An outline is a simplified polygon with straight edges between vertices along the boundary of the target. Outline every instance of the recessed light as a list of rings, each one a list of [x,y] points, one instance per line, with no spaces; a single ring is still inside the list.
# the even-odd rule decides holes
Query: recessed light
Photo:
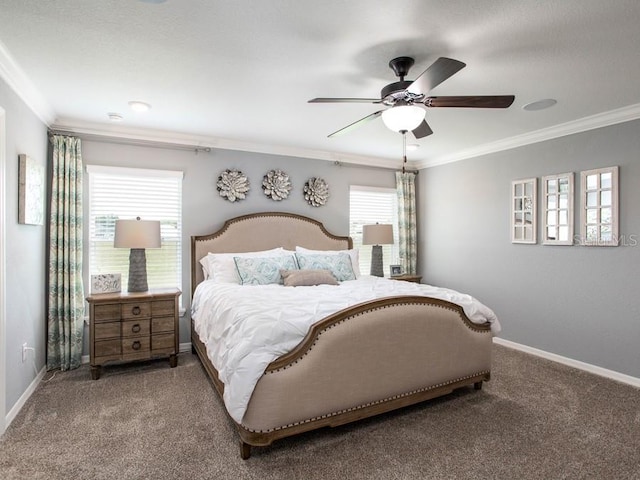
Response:
[[[143,3],[147,3],[158,4],[166,2],[166,0],[138,0]]]
[[[532,102],[527,104],[522,107],[524,110],[531,111],[535,111],[545,109],[554,106],[557,102],[557,100],[550,98]]]
[[[123,116],[117,113],[107,113],[109,120],[116,122],[122,121],[123,120]]]
[[[152,106],[144,102],[138,101],[130,101],[128,103],[131,109],[136,112],[144,112],[148,111],[151,107]]]
[[[408,144],[406,147],[407,151],[413,151],[417,150],[420,146],[419,144]]]

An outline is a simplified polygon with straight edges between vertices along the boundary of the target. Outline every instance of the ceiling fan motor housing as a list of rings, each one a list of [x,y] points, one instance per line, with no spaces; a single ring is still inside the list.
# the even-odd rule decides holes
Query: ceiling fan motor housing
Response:
[[[426,96],[423,94],[413,94],[407,90],[408,86],[412,84],[412,81],[405,81],[401,81],[392,83],[384,87],[381,91],[381,95],[382,103],[392,106],[399,102],[403,102],[407,104],[411,104],[415,102],[419,102]]]

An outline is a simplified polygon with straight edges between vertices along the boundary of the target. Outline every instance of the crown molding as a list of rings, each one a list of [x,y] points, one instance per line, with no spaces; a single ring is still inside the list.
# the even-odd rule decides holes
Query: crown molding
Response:
[[[379,168],[392,169],[397,169],[389,160],[378,158],[295,147],[258,143],[207,136],[192,135],[160,130],[124,127],[84,122],[80,124],[70,120],[61,119],[49,128],[54,131],[75,135],[86,140],[154,147],[180,149],[198,151],[208,151],[212,149],[243,151],[266,154],[315,159],[329,161],[338,164],[353,164]]]
[[[481,145],[477,147],[459,151],[453,154],[435,158],[430,160],[419,161],[415,163],[416,168],[422,169],[447,164],[488,154],[507,150],[595,129],[630,121],[640,118],[640,103],[597,114],[528,133]]]
[[[26,104],[39,118],[45,125],[49,126],[55,121],[55,111],[29,79],[21,68],[13,58],[4,44],[0,41],[0,76],[8,85]]]
[[[171,148],[191,149],[195,150],[222,149],[323,160],[341,164],[350,164],[389,169],[397,169],[394,160],[296,147],[258,143],[214,137],[190,135],[158,130],[115,127],[111,125],[84,123],[80,124],[69,120],[57,120],[55,112],[49,103],[29,79],[13,58],[4,44],[0,41],[0,76],[39,118],[48,127],[69,132],[91,140]],[[407,166],[413,169],[424,169],[524,146],[633,120],[640,118],[640,103],[597,114],[561,124],[467,149],[458,151],[452,154],[425,160],[409,161]]]

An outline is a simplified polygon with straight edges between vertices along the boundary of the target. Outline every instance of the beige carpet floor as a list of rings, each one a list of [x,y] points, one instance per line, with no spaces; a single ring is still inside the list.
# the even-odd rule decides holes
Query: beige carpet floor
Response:
[[[255,448],[249,461],[239,459],[238,438],[196,356],[181,353],[178,368],[170,369],[166,360],[105,368],[102,379],[91,381],[88,366],[66,373],[48,374],[0,440],[0,479],[429,479],[640,479],[640,390],[503,347],[494,346],[493,378],[480,392],[467,387],[440,399],[336,429],[325,429],[276,442],[269,448]]]

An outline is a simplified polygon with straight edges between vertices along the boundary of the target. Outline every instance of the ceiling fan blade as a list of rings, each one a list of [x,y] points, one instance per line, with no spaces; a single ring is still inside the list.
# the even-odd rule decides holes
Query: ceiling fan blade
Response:
[[[381,99],[357,98],[315,98],[308,101],[308,103],[381,103]]]
[[[341,135],[346,133],[359,127],[365,123],[369,121],[373,120],[377,118],[382,114],[382,110],[373,113],[339,130],[328,135],[328,138]]]
[[[415,129],[412,132],[417,139],[423,138],[432,134],[433,134],[433,132],[430,127],[424,119],[419,126]]]
[[[466,66],[466,64],[457,60],[444,57],[440,57],[417,78],[411,84],[407,89],[410,93],[417,94],[425,94]]]
[[[501,96],[451,96],[427,97],[424,101],[425,107],[451,107],[474,108],[508,108],[513,102],[515,98],[513,95],[503,95]]]

